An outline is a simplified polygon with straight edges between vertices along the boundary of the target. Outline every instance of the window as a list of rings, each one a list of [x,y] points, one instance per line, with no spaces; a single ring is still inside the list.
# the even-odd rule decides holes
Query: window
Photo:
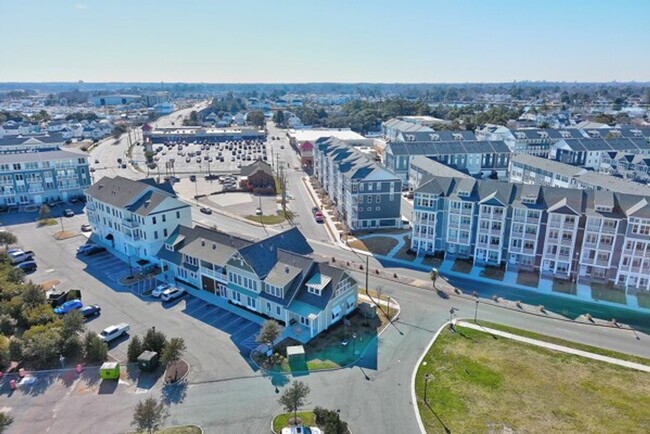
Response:
[[[320,296],[321,294],[321,289],[319,288],[317,288],[311,285],[308,285],[308,292],[315,295]]]
[[[382,196],[378,195],[376,197],[376,203],[380,203],[381,201],[381,197]]]
[[[155,224],[157,223],[156,218],[154,215],[152,218],[152,224],[156,225]]]
[[[179,219],[180,219],[180,211],[176,211],[176,218]]]
[[[164,213],[162,216],[162,221],[163,223],[166,222],[166,216]]]
[[[163,232],[165,238],[168,237],[168,229],[165,228]]]
[[[158,232],[156,231],[154,231],[154,239],[156,239],[157,241],[158,237]]]
[[[279,317],[281,314],[281,308],[280,306],[276,306],[276,313]]]

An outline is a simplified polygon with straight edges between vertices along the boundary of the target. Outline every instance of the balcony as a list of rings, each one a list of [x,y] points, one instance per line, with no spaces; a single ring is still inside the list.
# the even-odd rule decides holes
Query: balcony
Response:
[[[139,227],[140,225],[140,223],[134,220],[128,219],[122,219],[121,224],[125,227],[130,229],[134,229]]]

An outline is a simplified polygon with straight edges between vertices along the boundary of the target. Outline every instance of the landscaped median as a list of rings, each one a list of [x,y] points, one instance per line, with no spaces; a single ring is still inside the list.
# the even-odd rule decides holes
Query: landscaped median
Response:
[[[414,378],[415,396],[423,428],[428,432],[533,432],[646,433],[650,422],[650,373],[549,349],[459,325],[455,333],[445,327],[424,356]],[[508,328],[506,332],[587,351],[593,348]],[[650,365],[648,360],[601,350],[602,355]]]

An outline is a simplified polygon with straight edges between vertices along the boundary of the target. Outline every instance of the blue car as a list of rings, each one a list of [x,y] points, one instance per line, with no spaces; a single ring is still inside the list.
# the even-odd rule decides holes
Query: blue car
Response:
[[[96,304],[92,305],[88,305],[83,307],[80,311],[82,315],[86,318],[93,316],[96,316],[100,314],[101,310],[100,306]]]
[[[71,312],[71,311],[80,309],[84,306],[80,299],[72,299],[74,300],[69,300],[54,309],[54,313],[61,315]]]

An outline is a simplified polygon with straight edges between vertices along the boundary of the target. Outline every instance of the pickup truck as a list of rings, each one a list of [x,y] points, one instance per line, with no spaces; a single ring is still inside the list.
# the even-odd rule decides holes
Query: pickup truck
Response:
[[[129,332],[130,328],[129,324],[125,323],[119,323],[121,324],[112,325],[108,327],[101,331],[98,335],[101,340],[107,343],[117,338],[125,335]]]
[[[12,265],[15,265],[34,258],[35,254],[33,251],[28,251],[24,252],[21,250],[17,251],[16,251],[9,254],[10,261]]]
[[[71,290],[63,291],[55,290],[48,293],[47,296],[48,301],[53,308],[63,305],[67,301],[76,299],[81,300],[81,290],[77,289],[69,289]]]

